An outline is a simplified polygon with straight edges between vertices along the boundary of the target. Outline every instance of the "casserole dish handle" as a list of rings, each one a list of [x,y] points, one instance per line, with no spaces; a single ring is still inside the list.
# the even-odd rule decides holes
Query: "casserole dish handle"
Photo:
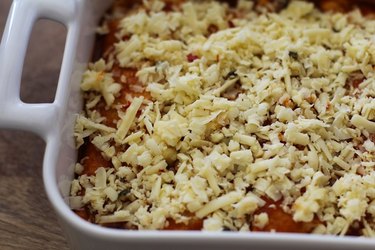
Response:
[[[8,128],[26,130],[37,133],[44,138],[53,125],[56,119],[58,110],[56,102],[47,104],[26,104],[20,100],[20,87],[23,65],[26,52],[33,26],[38,19],[48,19],[59,22],[68,27],[71,22],[73,22],[75,14],[75,1],[71,0],[58,1],[44,0],[14,0],[10,12],[6,25],[0,47],[0,128]]]

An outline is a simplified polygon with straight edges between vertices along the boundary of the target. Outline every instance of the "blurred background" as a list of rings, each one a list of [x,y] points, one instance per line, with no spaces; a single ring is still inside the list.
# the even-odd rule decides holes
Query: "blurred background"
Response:
[[[42,164],[45,145],[44,141],[37,136],[30,133],[0,129],[0,249],[4,250],[13,249],[68,249],[66,242],[56,218],[55,214],[46,197],[42,179]],[[27,103],[53,102],[58,79],[66,35],[66,31],[63,25],[46,20],[39,20],[34,27],[25,62],[21,86],[21,99]],[[0,0],[0,32],[1,38],[12,0],[8,0]]]

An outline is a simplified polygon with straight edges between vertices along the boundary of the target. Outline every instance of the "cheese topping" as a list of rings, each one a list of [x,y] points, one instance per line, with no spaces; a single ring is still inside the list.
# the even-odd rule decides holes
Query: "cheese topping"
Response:
[[[221,230],[225,227],[235,230],[248,230],[252,220],[259,229],[268,224],[270,217],[265,213],[254,215],[255,211],[264,205],[263,196],[276,201],[280,200],[285,212],[291,213],[295,222],[310,222],[317,219],[321,222],[314,232],[326,234],[346,234],[353,223],[361,222],[364,226],[361,232],[364,236],[374,236],[375,196],[374,146],[375,120],[375,20],[364,16],[357,9],[346,14],[321,12],[310,3],[292,0],[280,13],[270,12],[247,1],[241,0],[235,10],[223,3],[199,1],[186,2],[164,11],[165,3],[158,1],[145,1],[143,7],[121,19],[116,37],[120,39],[106,61],[102,60],[91,66],[83,77],[82,88],[85,92],[86,106],[85,114],[78,117],[75,133],[79,147],[88,139],[114,167],[100,166],[92,176],[82,174],[82,165],[76,166],[78,177],[72,183],[71,196],[76,199],[71,207],[86,206],[95,214],[94,222],[101,224],[123,222],[130,228],[147,229],[161,229],[168,225],[170,218],[177,223],[186,223],[192,217],[202,218],[204,230]],[[121,85],[115,81],[110,69],[116,63],[121,67],[137,68],[137,77],[151,97],[126,97],[132,104],[125,110],[114,100],[120,96]],[[95,109],[101,99],[118,114],[117,129],[105,125],[106,118]]]

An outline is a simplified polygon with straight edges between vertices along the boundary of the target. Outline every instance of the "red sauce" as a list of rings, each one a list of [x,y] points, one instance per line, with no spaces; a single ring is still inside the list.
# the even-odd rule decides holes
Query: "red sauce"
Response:
[[[283,211],[281,207],[281,201],[275,202],[269,199],[266,199],[266,204],[262,207],[257,210],[255,214],[267,213],[269,218],[269,223],[263,228],[259,228],[255,226],[252,226],[252,231],[274,231],[279,232],[300,233],[311,233],[316,226],[320,224],[319,220],[315,219],[311,222],[295,222],[292,215]]]
[[[144,88],[136,76],[137,70],[133,68],[120,68],[117,64],[113,68],[113,77],[116,82],[122,84],[122,88],[119,95],[116,98],[114,105],[122,105],[122,111],[125,112],[128,107],[129,107],[130,103],[125,96],[129,95],[133,97],[138,97],[142,96],[146,99],[151,99],[150,93],[144,90],[140,91],[141,92],[134,91],[133,86],[137,86],[143,89]],[[105,125],[115,128],[119,119],[119,117],[117,109],[107,106],[103,99],[96,107],[99,112],[102,116],[106,118],[104,122]]]
[[[188,224],[180,223],[176,223],[174,220],[170,219],[168,221],[168,226],[167,226],[162,230],[201,230],[203,227],[203,220],[201,219],[195,218],[191,218]]]
[[[190,53],[190,54],[187,55],[187,58],[188,62],[192,62],[198,59],[199,59],[199,57],[195,55]]]
[[[365,76],[361,73],[363,72],[354,72],[350,74],[348,79],[347,80],[347,86],[351,86],[356,89],[357,88],[358,88],[361,83],[365,80],[366,80]]]
[[[101,167],[108,168],[112,167],[112,163],[108,160],[104,158],[100,151],[91,143],[86,143],[86,145],[82,147],[81,146],[82,154],[85,157],[81,159],[81,164],[83,165],[84,169],[82,173],[82,175],[86,174],[87,175],[95,175],[96,170]]]
[[[92,217],[91,219],[92,215],[91,217],[89,210],[88,212],[88,209],[84,208],[78,210],[74,210],[74,211],[78,216],[87,221],[91,221]]]

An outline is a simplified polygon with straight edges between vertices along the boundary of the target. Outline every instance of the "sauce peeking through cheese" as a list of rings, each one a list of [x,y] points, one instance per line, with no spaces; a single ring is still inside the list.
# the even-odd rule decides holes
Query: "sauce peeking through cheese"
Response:
[[[318,219],[314,218],[313,222],[294,222],[292,214],[284,212],[280,204],[281,201],[275,202],[265,197],[266,204],[255,212],[254,215],[265,213],[268,215],[269,221],[264,227],[258,227],[250,222],[250,231],[269,231],[299,233],[311,233],[315,227],[321,223]],[[151,100],[151,94],[144,89],[137,76],[137,68],[121,67],[117,64],[113,64],[111,71],[115,82],[121,84],[122,88],[120,92],[116,97],[114,105],[121,105],[121,111],[125,112],[130,104],[128,96],[133,98],[142,96],[146,99]],[[87,143],[80,149],[83,156],[81,162],[84,168],[82,175],[95,175],[96,170],[101,167],[108,168],[112,167],[112,163],[104,157],[98,149],[91,143]],[[115,35],[119,24],[119,20],[113,20],[108,23],[109,33],[104,36],[102,51],[102,57],[106,58],[110,52],[114,50],[114,45],[118,40]],[[190,220],[187,224],[175,222],[173,219],[167,219],[168,223],[164,230],[201,230],[203,227],[203,219],[199,219],[192,215]],[[119,118],[118,110],[112,107],[108,107],[102,99],[97,105],[97,109],[101,115],[106,119],[104,124],[115,129]],[[318,6],[325,11],[333,11],[346,12],[352,8],[352,4],[347,1],[319,1]],[[364,74],[358,73],[350,75],[347,82],[349,88],[357,89],[361,83],[365,80]],[[285,1],[258,1],[258,4],[263,5],[273,4],[273,11],[279,11],[285,7]],[[86,220],[90,220],[93,216],[87,208],[76,211],[77,215]],[[230,100],[236,99],[238,95],[237,91],[227,93],[223,96]],[[288,98],[281,106],[293,109],[295,104]],[[126,228],[126,223],[117,223],[113,224],[103,224],[106,226],[120,228]],[[187,57],[188,62],[193,62],[200,58],[190,53]],[[209,35],[217,32],[218,28],[213,25],[209,26]],[[366,14],[369,9],[365,9]]]

